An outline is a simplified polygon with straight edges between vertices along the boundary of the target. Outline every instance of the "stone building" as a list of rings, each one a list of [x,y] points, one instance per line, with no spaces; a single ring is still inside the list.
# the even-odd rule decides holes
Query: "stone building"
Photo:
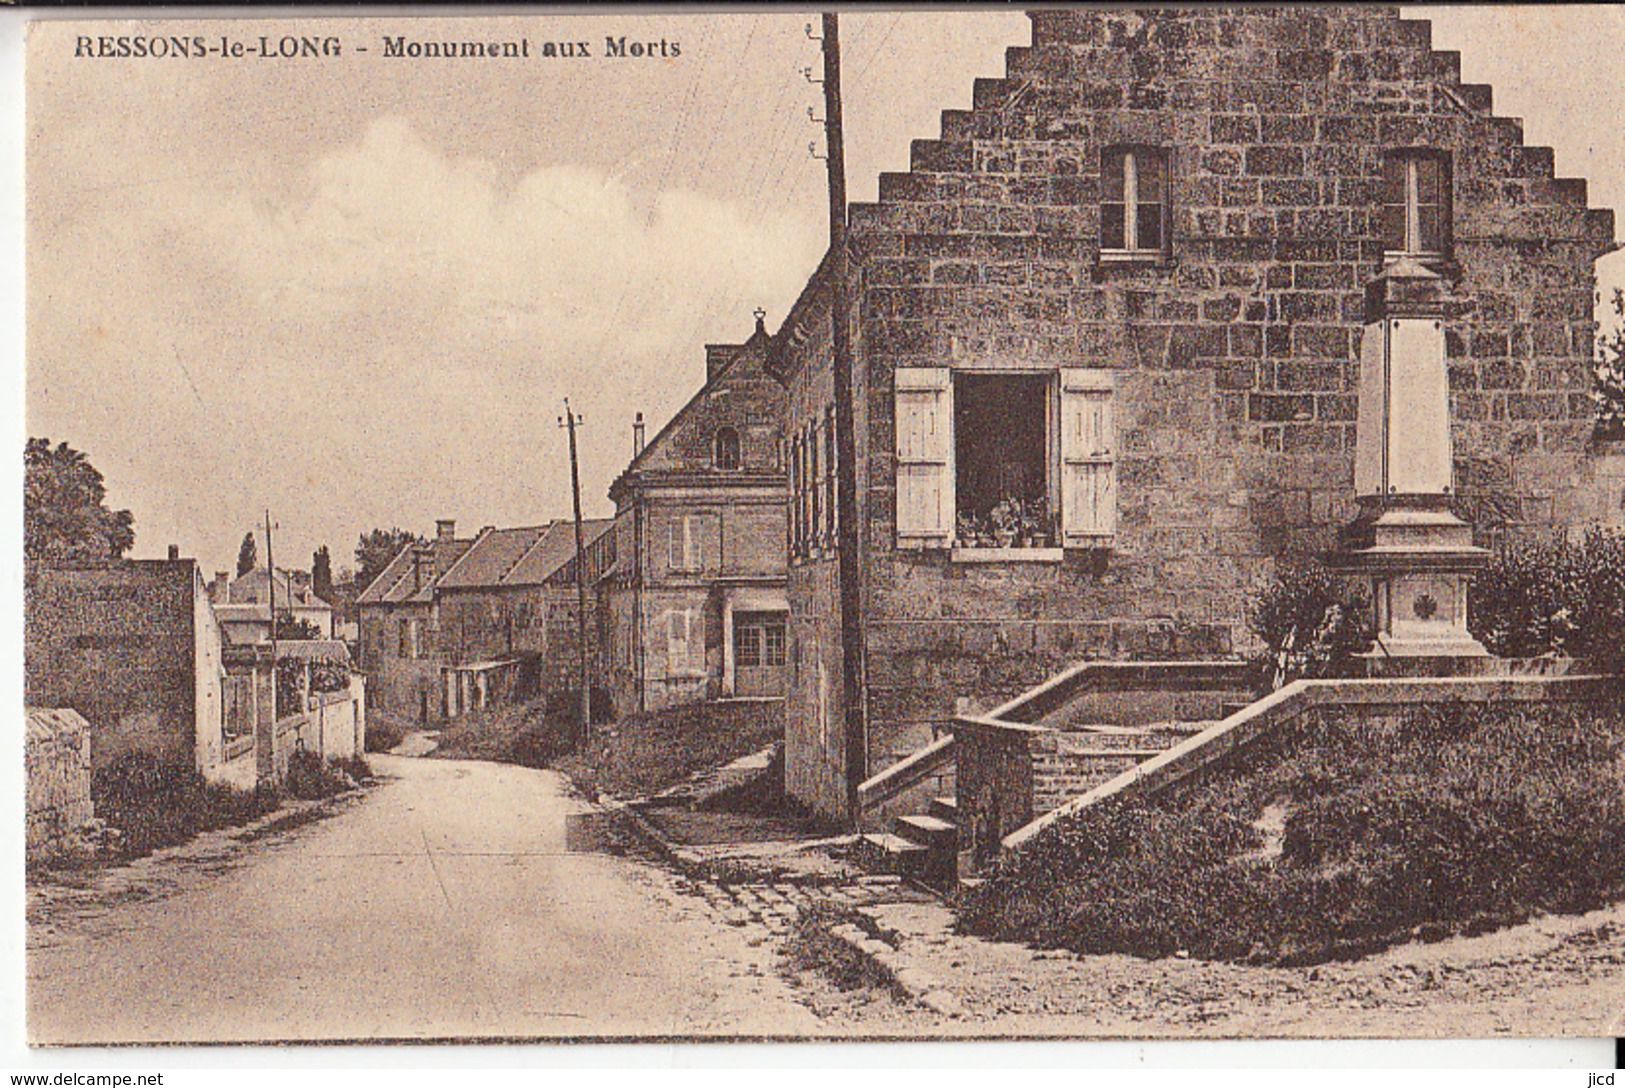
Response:
[[[557,520],[543,526],[482,530],[461,558],[439,579],[434,588],[438,618],[436,632],[444,674],[444,713],[449,717],[494,704],[529,699],[544,693],[560,693],[567,702],[571,688],[578,688],[576,607],[574,595],[561,593],[560,576],[574,560],[576,544],[573,522]],[[590,549],[611,527],[607,519],[583,521],[583,542]]]
[[[209,594],[229,645],[249,645],[269,639],[271,632],[270,611],[274,587],[274,603],[278,616],[311,624],[323,639],[335,638],[334,613],[331,605],[316,595],[308,584],[302,584],[294,575],[301,572],[276,571],[274,582],[266,568],[256,567],[232,581],[225,572],[216,572],[209,586]]]
[[[382,709],[397,717],[424,723],[440,720],[444,716],[442,668],[444,663],[437,634],[438,616],[433,586],[473,543],[471,539],[456,539],[454,519],[437,520],[435,538],[425,544],[408,544],[356,599],[361,651],[361,669],[367,680],[368,697],[374,710]]]
[[[1429,25],[1383,6],[1034,12],[1031,46],[1008,50],[1004,78],[977,80],[970,109],[944,112],[940,139],[915,141],[910,171],[881,176],[877,202],[851,205],[849,284],[853,340],[866,735],[862,752],[845,751],[834,540],[828,261],[773,338],[769,366],[789,388],[791,682],[786,716],[789,790],[828,815],[847,817],[853,781],[927,742],[963,698],[988,706],[1078,660],[1216,660],[1247,649],[1246,603],[1284,557],[1324,551],[1355,516],[1354,431],[1366,285],[1405,255],[1442,277],[1456,507],[1480,542],[1573,524],[1595,509],[1590,359],[1594,260],[1614,247],[1613,213],[1587,207],[1585,181],[1555,176],[1551,149],[1525,145],[1519,121],[1494,115],[1490,87],[1462,82],[1459,54],[1432,50]]]
[[[27,575],[25,621],[25,702],[30,706],[72,709],[90,723],[92,767],[103,771],[129,753],[145,753],[172,765],[194,768],[211,780],[219,780],[226,761],[222,689],[222,638],[196,561],[177,557],[172,549],[168,560],[127,560],[76,566],[31,566]]]
[[[601,583],[602,622],[613,701],[618,710],[653,710],[702,699],[783,695],[786,674],[785,477],[781,449],[786,392],[763,368],[769,338],[759,313],[755,332],[743,344],[708,344],[706,384],[635,456],[609,490],[617,510],[614,533],[617,560]]]

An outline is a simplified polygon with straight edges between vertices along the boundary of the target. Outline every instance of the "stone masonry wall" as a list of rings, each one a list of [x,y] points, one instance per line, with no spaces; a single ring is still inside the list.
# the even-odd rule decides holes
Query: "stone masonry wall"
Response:
[[[909,172],[882,175],[878,202],[852,206],[866,441],[871,736],[920,740],[964,696],[993,701],[1081,657],[1217,656],[1246,647],[1245,602],[1284,555],[1326,549],[1353,515],[1354,420],[1364,285],[1382,269],[1383,151],[1426,147],[1450,153],[1453,176],[1453,244],[1446,332],[1461,512],[1479,528],[1481,540],[1568,525],[1588,516],[1593,260],[1613,244],[1613,213],[1587,208],[1585,181],[1555,176],[1551,149],[1524,146],[1519,122],[1492,114],[1490,88],[1462,81],[1459,55],[1430,48],[1430,26],[1381,7],[1042,11],[1033,16],[1033,46],[1009,50],[1005,78],[977,80],[971,109],[944,112],[940,139],[916,141]],[[1118,373],[1118,531],[1109,550],[1070,552],[1061,564],[955,565],[942,552],[894,550],[893,372],[897,367],[949,365],[962,371],[1110,367]],[[1170,256],[1153,265],[1099,261],[1101,149],[1126,143],[1158,145],[1170,154]],[[1156,641],[1177,627],[1186,643]]]
[[[25,750],[26,782],[26,849],[29,859],[50,854],[65,837],[94,817],[91,795],[91,741],[89,724],[77,711],[65,710],[32,710],[28,711]]]

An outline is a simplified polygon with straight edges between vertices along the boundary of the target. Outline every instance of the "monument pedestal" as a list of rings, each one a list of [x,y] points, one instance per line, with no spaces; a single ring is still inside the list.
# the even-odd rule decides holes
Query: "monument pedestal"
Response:
[[[1486,563],[1490,554],[1472,544],[1472,528],[1450,511],[1454,483],[1449,388],[1444,341],[1444,285],[1440,277],[1418,261],[1407,257],[1396,260],[1367,286],[1356,434],[1355,491],[1363,513],[1349,529],[1338,565],[1369,577],[1375,616],[1376,646],[1369,656],[1373,674],[1465,674],[1480,671],[1489,653],[1467,629],[1467,586],[1472,574]]]
[[[1467,582],[1487,562],[1490,553],[1472,545],[1472,528],[1445,508],[1400,504],[1381,509],[1367,525],[1367,541],[1343,554],[1342,567],[1370,577],[1377,642],[1371,654],[1375,663],[1390,658],[1439,659],[1441,663],[1461,658],[1486,658],[1490,654],[1467,630]]]

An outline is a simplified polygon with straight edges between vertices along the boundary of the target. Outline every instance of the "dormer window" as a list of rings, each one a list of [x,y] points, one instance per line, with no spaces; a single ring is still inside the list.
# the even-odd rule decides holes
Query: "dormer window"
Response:
[[[1157,148],[1134,146],[1106,149],[1102,154],[1100,247],[1102,260],[1158,261],[1164,258],[1167,247],[1167,198],[1168,188],[1166,151]]]
[[[739,469],[741,461],[741,447],[739,433],[731,427],[722,427],[716,433],[714,439],[713,462],[716,469],[726,471],[734,471]]]
[[[1440,258],[1449,255],[1451,236],[1451,181],[1448,153],[1428,150],[1405,150],[1388,153],[1384,158],[1383,241],[1388,257],[1404,256]]]

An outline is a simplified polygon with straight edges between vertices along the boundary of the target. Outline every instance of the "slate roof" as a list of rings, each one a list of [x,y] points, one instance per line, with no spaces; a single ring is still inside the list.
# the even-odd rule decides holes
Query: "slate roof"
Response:
[[[400,603],[412,601],[425,602],[431,600],[435,579],[431,576],[425,579],[423,586],[414,590],[412,573],[413,567],[413,545],[408,543],[356,599],[358,605],[386,603]],[[446,542],[437,540],[428,545],[431,557],[440,549],[445,548],[452,566],[466,553],[475,541],[463,539]]]
[[[543,583],[574,557],[576,546],[573,521],[559,520],[547,527],[547,531],[524,555],[503,580],[503,585],[538,585]],[[583,547],[589,546],[602,536],[613,524],[613,519],[583,519]]]
[[[441,578],[438,584],[443,589],[472,588],[506,584],[505,577],[531,548],[549,532],[550,526],[532,526],[515,528],[483,530],[461,557]]]

